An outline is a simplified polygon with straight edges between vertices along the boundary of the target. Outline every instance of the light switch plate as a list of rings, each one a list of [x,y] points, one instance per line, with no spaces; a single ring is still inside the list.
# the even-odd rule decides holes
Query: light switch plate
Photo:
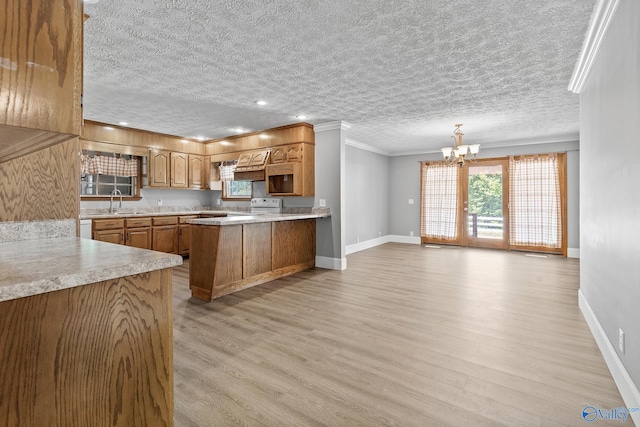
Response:
[[[408,199],[408,204],[413,205],[414,203],[414,199]]]
[[[326,200],[324,199],[319,199],[319,206],[322,207],[326,207]]]

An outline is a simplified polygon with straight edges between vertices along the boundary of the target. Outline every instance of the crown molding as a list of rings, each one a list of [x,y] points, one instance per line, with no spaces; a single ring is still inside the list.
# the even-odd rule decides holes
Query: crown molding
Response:
[[[353,126],[349,123],[344,121],[331,121],[333,122],[328,122],[314,125],[314,132],[318,132],[341,129],[339,130],[348,130]]]
[[[592,16],[582,49],[569,84],[568,89],[575,93],[580,93],[585,83],[591,69],[599,52],[600,47],[619,4],[620,0],[598,0]]]
[[[480,143],[480,154],[484,150],[533,145],[554,144],[560,144],[575,145],[575,147],[567,147],[567,151],[579,150],[579,136],[575,137],[570,135],[565,137],[554,137],[538,139],[527,139],[511,140],[494,143]],[[395,152],[388,154],[391,157],[414,155],[435,154],[442,155],[441,150],[436,150],[409,151],[401,152]]]
[[[377,148],[368,144],[362,143],[358,141],[348,138],[345,139],[345,144],[359,149],[372,152],[378,154],[386,156],[390,156],[391,154],[390,153]]]

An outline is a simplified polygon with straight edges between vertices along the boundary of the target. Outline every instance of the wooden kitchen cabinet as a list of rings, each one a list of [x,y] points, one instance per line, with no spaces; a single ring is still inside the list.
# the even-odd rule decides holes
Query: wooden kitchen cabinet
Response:
[[[129,228],[125,230],[125,245],[144,249],[151,249],[151,241],[152,231],[151,227],[146,227],[142,228]]]
[[[152,231],[152,249],[156,251],[178,254],[178,216],[165,216],[163,217],[154,217],[152,220],[153,224]]]
[[[201,189],[204,188],[205,178],[205,168],[204,157],[199,155],[193,155],[189,154],[188,157],[188,187],[191,188]]]
[[[191,236],[191,225],[186,223],[188,220],[198,218],[200,215],[192,215],[190,216],[183,216],[179,217],[178,234],[178,254],[184,256],[189,255]]]
[[[271,163],[274,164],[288,162],[298,162],[302,161],[303,144],[299,143],[301,144],[296,144],[274,147],[271,153]]]
[[[143,249],[151,249],[152,219],[149,217],[140,218],[139,216],[134,218],[125,218],[125,243],[126,245]]]
[[[171,168],[170,172],[171,178],[171,188],[189,188],[188,178],[189,174],[188,173],[189,162],[187,154],[182,153],[170,152],[171,164]]]
[[[80,135],[82,116],[83,34],[83,4],[81,0],[71,0],[55,6],[48,0],[21,0],[3,3],[0,24],[3,33],[0,73],[0,163],[5,161],[46,148]]]
[[[267,165],[265,174],[266,180],[267,194],[277,196],[313,196],[315,192],[315,167],[314,144],[300,143],[277,147],[272,148],[271,164]]]
[[[124,230],[125,223],[123,219],[117,218],[119,219],[97,219],[92,221],[92,233],[93,239],[105,242],[119,244],[124,244],[125,237]]]
[[[102,230],[93,232],[93,239],[96,240],[111,243],[120,244],[124,244],[124,229],[117,229],[115,230]]]
[[[150,150],[148,161],[148,173],[149,177],[148,182],[149,187],[168,188],[171,184],[171,177],[170,173],[171,167],[170,152],[161,150]]]

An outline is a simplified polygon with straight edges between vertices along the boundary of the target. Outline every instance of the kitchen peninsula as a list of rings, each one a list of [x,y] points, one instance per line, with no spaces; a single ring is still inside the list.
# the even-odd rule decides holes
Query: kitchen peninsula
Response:
[[[191,234],[190,267],[189,279],[192,296],[206,301],[210,301],[224,295],[311,268],[315,266],[316,236],[316,219],[330,217],[328,213],[312,214],[281,214],[241,215],[216,218],[206,218],[188,220],[192,227]]]

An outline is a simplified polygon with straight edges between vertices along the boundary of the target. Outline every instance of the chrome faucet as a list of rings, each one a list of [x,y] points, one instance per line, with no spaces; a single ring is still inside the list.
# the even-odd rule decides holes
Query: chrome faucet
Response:
[[[109,209],[110,213],[117,213],[119,209],[123,208],[122,207],[122,201],[123,197],[121,192],[119,189],[115,189],[111,192],[110,199],[110,207]],[[117,207],[117,208],[113,206],[113,202],[114,196],[116,196],[119,195],[119,207]]]

